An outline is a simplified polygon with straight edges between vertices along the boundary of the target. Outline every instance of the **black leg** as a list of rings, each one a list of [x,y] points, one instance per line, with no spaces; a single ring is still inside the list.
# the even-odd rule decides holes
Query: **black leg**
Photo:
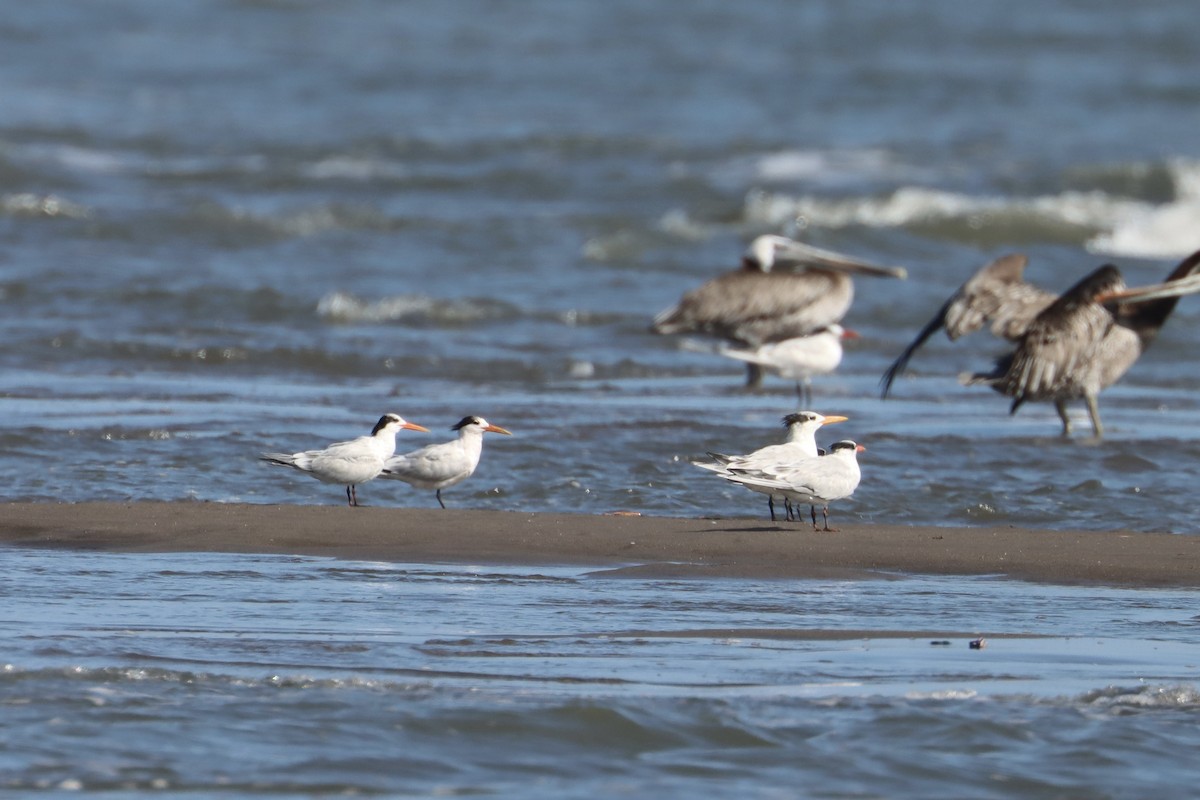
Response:
[[[440,493],[440,488],[436,492],[436,497],[442,509],[445,509],[446,507],[441,498]]]
[[[784,496],[784,503],[786,514],[786,519],[790,521],[795,520],[795,512],[789,497]]]
[[[349,507],[354,505],[353,497],[351,489],[352,489],[351,485],[346,485],[346,492],[347,500]]]
[[[834,529],[829,527],[828,522],[828,506],[823,506],[824,527],[823,530],[827,532],[837,532],[838,529]]]
[[[768,495],[768,504],[770,515],[771,521],[776,521],[776,517],[774,509],[773,496]]]
[[[816,519],[816,509],[815,505],[810,505],[810,512],[812,524],[814,531],[818,530]]]
[[[806,379],[796,383],[796,388],[799,405],[800,410],[811,408],[812,395],[810,382]]]
[[[747,363],[747,379],[745,384],[747,389],[757,389],[761,386],[763,378],[763,370],[759,365],[751,363]]]

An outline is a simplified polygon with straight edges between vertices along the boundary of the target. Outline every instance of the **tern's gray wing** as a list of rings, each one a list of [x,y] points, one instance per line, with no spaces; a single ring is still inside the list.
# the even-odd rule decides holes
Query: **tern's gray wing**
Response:
[[[386,461],[384,467],[384,476],[397,478],[402,480],[433,484],[451,480],[473,471],[473,466],[456,441],[431,445],[406,454],[393,456]]]

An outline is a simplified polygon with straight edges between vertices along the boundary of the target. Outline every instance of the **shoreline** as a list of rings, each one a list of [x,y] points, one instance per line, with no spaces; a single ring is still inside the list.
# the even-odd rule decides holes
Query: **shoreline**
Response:
[[[590,567],[607,575],[643,578],[758,578],[887,579],[890,573],[937,575],[999,575],[1033,582],[1141,587],[1200,587],[1200,537],[1179,534],[871,525],[843,525],[838,533],[813,532],[807,524],[735,518],[723,519],[396,508],[233,504],[182,502],[5,503],[0,512],[0,542],[14,546],[124,552],[212,552],[282,554],[403,563],[566,565]]]

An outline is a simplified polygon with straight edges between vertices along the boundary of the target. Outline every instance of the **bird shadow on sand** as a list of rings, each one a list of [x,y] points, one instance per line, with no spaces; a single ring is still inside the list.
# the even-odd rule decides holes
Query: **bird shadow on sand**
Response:
[[[805,530],[794,523],[780,522],[753,526],[728,526],[711,528],[697,529],[695,533],[787,533],[797,530]]]

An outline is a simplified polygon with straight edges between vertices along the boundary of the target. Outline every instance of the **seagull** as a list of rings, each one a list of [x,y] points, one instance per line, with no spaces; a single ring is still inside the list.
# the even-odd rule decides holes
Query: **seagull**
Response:
[[[798,400],[802,406],[811,403],[811,376],[831,372],[839,365],[843,355],[842,340],[858,338],[858,334],[834,323],[809,335],[763,344],[755,348],[742,348],[724,347],[718,350],[719,354],[755,365],[786,379],[795,380]]]
[[[1120,379],[1158,335],[1184,291],[1174,284],[1172,293],[1127,291],[1120,271],[1113,265],[1100,266],[1057,297],[1023,282],[1024,257],[1014,254],[987,265],[953,295],[884,374],[881,395],[886,398],[892,383],[922,343],[943,326],[952,339],[991,323],[993,332],[1016,343],[1014,351],[998,360],[992,372],[963,375],[966,385],[986,385],[1013,399],[1011,414],[1027,401],[1052,401],[1063,424],[1063,435],[1070,435],[1071,425],[1066,406],[1070,400],[1085,400],[1095,437],[1104,436],[1098,406],[1098,393]],[[1200,250],[1181,261],[1168,276],[1169,283],[1190,277],[1200,268]]]
[[[850,497],[859,485],[861,475],[856,453],[865,451],[865,447],[849,440],[834,442],[827,456],[806,459],[793,465],[775,469],[730,469],[726,479],[760,492],[774,492],[783,495],[793,502],[810,504],[813,529],[818,531],[814,506],[821,505],[824,519],[824,531],[835,532],[828,524],[828,506],[831,502]]]
[[[878,266],[776,235],[762,235],[753,240],[742,259],[742,268],[719,275],[684,295],[679,302],[656,315],[650,331],[660,334],[699,333],[723,339],[738,347],[755,348],[768,343],[808,336],[841,320],[853,302],[852,274],[905,279],[907,272],[903,268]],[[747,386],[758,386],[763,375],[760,366],[749,363]]]
[[[372,480],[381,474],[385,461],[395,452],[395,436],[402,429],[428,432],[427,428],[405,420],[397,414],[389,413],[381,417],[370,434],[348,441],[333,443],[322,449],[289,454],[279,453],[264,453],[259,458],[273,464],[290,467],[311,475],[322,482],[346,485],[347,504],[357,507],[356,485]]]
[[[447,442],[428,445],[416,451],[388,458],[383,469],[383,477],[404,481],[418,488],[436,490],[436,497],[441,507],[446,508],[441,496],[441,490],[457,484],[471,476],[477,467],[481,456],[484,432],[512,435],[510,431],[489,423],[480,416],[466,416],[450,429],[459,431],[458,438]]]
[[[820,453],[815,442],[815,432],[824,425],[846,421],[848,417],[831,415],[827,417],[812,411],[803,411],[787,415],[781,419],[787,431],[784,443],[766,446],[745,455],[731,455],[709,452],[712,462],[692,461],[693,465],[711,471],[728,478],[732,469],[769,470],[797,463],[805,459],[818,457]],[[784,500],[788,519],[792,517],[790,501],[780,492],[746,486],[751,489],[767,495],[771,519],[775,522],[774,497],[780,497]]]

